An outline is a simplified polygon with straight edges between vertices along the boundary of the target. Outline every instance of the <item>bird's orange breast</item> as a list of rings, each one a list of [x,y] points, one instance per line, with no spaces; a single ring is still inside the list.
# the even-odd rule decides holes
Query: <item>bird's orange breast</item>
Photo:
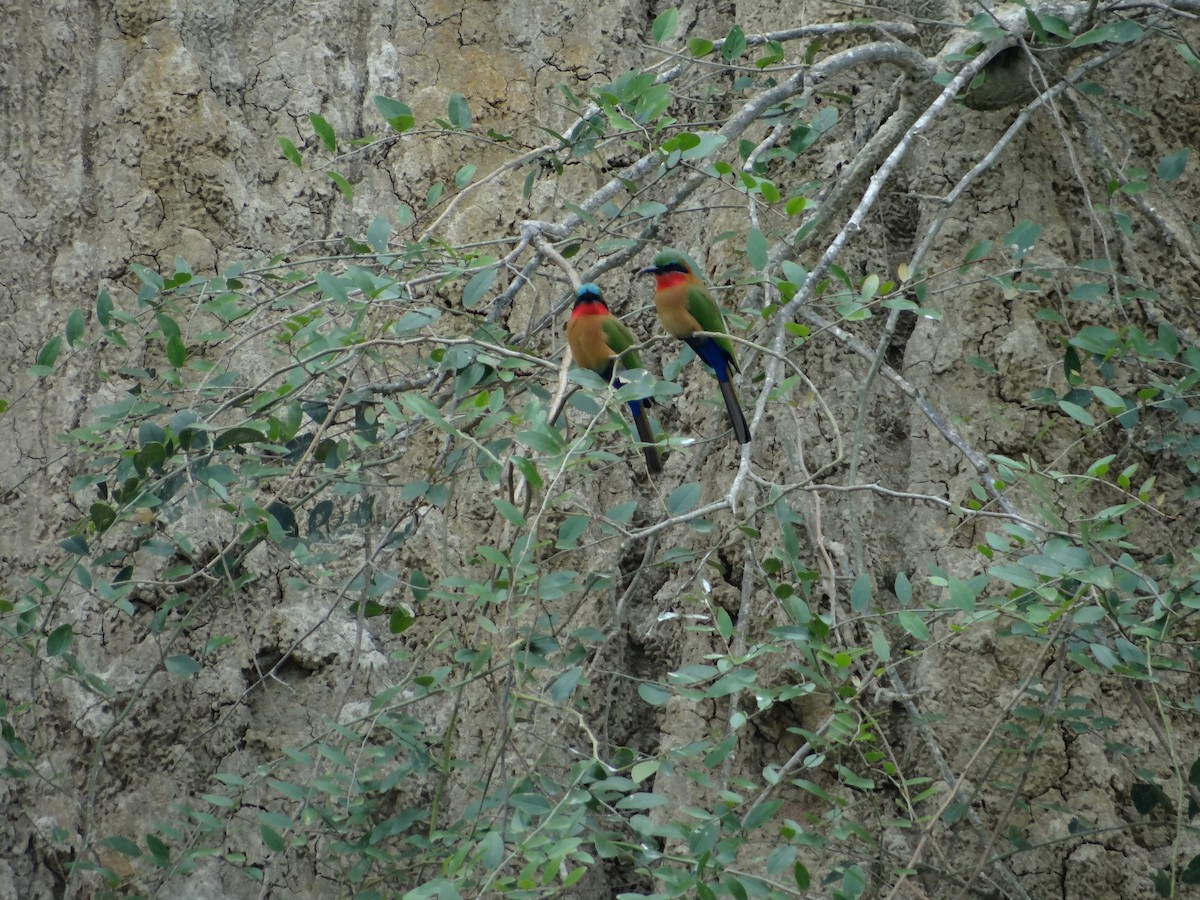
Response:
[[[679,275],[679,281],[665,289],[661,287],[662,281],[666,276],[659,276],[660,286],[655,295],[655,302],[658,315],[666,331],[677,339],[685,339],[703,328],[687,308],[687,288],[685,275]]]
[[[577,365],[592,370],[601,370],[609,364],[615,354],[609,346],[602,328],[605,316],[584,311],[574,314],[567,324],[567,338]]]

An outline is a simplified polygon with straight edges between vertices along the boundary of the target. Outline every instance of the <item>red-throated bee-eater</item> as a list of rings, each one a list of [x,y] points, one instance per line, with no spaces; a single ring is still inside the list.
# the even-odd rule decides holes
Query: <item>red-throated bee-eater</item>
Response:
[[[621,383],[614,375],[614,368],[635,369],[643,367],[636,351],[631,348],[636,342],[628,327],[611,312],[595,283],[585,283],[578,289],[573,310],[566,329],[568,342],[577,366],[591,370],[619,387]],[[639,439],[642,443],[647,467],[652,474],[659,474],[663,469],[645,409],[651,405],[648,399],[627,401]]]
[[[718,305],[700,276],[698,267],[686,253],[672,249],[663,249],[654,259],[654,265],[642,270],[638,274],[653,274],[656,279],[655,302],[659,318],[668,333],[688,344],[704,364],[712,370],[718,382],[734,432],[740,444],[750,443],[751,438],[749,429],[730,379],[730,371],[739,371],[731,340],[724,336],[727,330]],[[721,336],[697,336],[696,332],[711,332]]]

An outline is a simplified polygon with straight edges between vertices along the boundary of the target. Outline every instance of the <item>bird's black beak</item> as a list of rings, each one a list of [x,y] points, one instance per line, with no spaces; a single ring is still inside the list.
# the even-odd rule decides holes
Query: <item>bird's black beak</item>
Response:
[[[636,273],[641,276],[648,275],[658,275],[661,271],[659,267],[653,266],[641,269]]]

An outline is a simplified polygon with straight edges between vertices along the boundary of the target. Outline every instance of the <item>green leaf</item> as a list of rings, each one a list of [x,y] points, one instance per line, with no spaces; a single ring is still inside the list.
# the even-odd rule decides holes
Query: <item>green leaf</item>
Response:
[[[629,776],[630,780],[638,784],[646,780],[657,773],[661,767],[661,761],[656,759],[644,760],[636,764],[630,769]]]
[[[1200,74],[1200,59],[1187,44],[1182,43],[1175,45],[1176,51],[1180,54],[1194,74]]]
[[[735,24],[726,37],[722,46],[721,53],[722,57],[727,61],[731,61],[741,56],[744,52],[746,48],[746,41],[745,34],[741,26]]]
[[[463,293],[463,305],[469,309],[474,309],[490,288],[496,277],[497,271],[496,267],[489,267],[478,272],[468,281]]]
[[[1189,769],[1188,782],[1194,787],[1200,788],[1200,757],[1198,757],[1193,762]]]
[[[737,734],[730,734],[715,747],[712,751],[705,755],[703,762],[706,767],[713,768],[720,765],[734,748],[737,738]]]
[[[1200,884],[1200,855],[1194,855],[1182,872],[1180,878],[1181,882],[1186,885],[1195,885]]]
[[[728,139],[725,135],[711,132],[704,132],[698,135],[698,140],[694,146],[687,147],[682,153],[682,158],[686,160],[697,160],[706,158],[715,152],[727,143]]]
[[[949,583],[950,600],[951,604],[969,614],[975,611],[977,599],[977,593],[970,582],[951,577]]]
[[[464,188],[471,182],[477,170],[476,166],[472,164],[466,164],[459,169],[455,176],[454,180],[456,189],[461,191]]]
[[[377,109],[386,121],[391,129],[399,134],[411,129],[415,121],[411,108],[403,103],[381,95],[375,95],[374,100]]]
[[[1131,798],[1138,813],[1145,815],[1152,811],[1161,799],[1161,790],[1156,786],[1136,781],[1131,787],[1130,792]]]
[[[201,670],[201,665],[193,658],[185,654],[179,654],[166,657],[164,661],[165,668],[172,674],[182,677],[189,677],[197,673]]]
[[[62,343],[62,336],[55,336],[48,341],[43,347],[37,356],[36,363],[38,367],[52,368],[56,362]]]
[[[638,685],[638,694],[646,703],[652,706],[664,706],[670,700],[670,692],[663,686],[656,683],[643,682]]]
[[[606,512],[606,516],[613,521],[622,524],[626,524],[631,521],[633,514],[637,507],[637,501],[625,501],[612,507]]]
[[[770,66],[775,65],[783,61],[784,57],[783,46],[780,41],[771,40],[766,43],[763,55],[755,61],[755,66],[761,69]]]
[[[715,622],[718,632],[722,638],[727,642],[731,640],[733,632],[733,623],[728,611],[719,606],[716,611]]]
[[[1070,40],[1074,37],[1069,26],[1062,18],[1051,15],[1045,15],[1040,18],[1041,26],[1048,32],[1064,40]]]
[[[428,579],[421,570],[415,569],[411,571],[409,578],[409,584],[413,594],[414,601],[419,603],[424,600],[428,594],[430,587]]]
[[[712,51],[715,45],[713,41],[701,38],[693,38],[688,41],[688,48],[689,52],[693,57],[698,58],[705,56]]]
[[[1103,386],[1096,385],[1089,388],[1097,400],[1110,412],[1124,412],[1125,408],[1124,400],[1115,392],[1110,389]]]
[[[1044,230],[1042,225],[1027,220],[1019,223],[1002,238],[1003,243],[1012,255],[1014,260],[1021,260],[1030,252]]]
[[[633,809],[640,809],[640,810],[657,808],[665,805],[669,802],[666,796],[659,794],[644,792],[636,792],[625,797],[616,803],[616,808],[624,810]]]
[[[801,891],[805,891],[809,890],[811,883],[811,877],[809,871],[801,862],[797,861],[794,866],[793,871],[793,877],[798,887]]]
[[[327,150],[333,153],[337,148],[337,142],[333,129],[323,117],[315,113],[310,113],[309,118],[315,132],[321,140]]]
[[[109,528],[116,519],[116,513],[113,507],[101,501],[94,501],[89,510],[89,517],[99,535]]]
[[[159,838],[151,834],[147,834],[145,838],[147,846],[150,851],[153,863],[161,868],[165,868],[170,866],[170,851],[167,845]]]
[[[881,629],[872,629],[872,647],[875,653],[882,662],[888,662],[891,657],[891,649],[886,637]]]
[[[1093,426],[1095,423],[1095,419],[1087,410],[1075,403],[1065,400],[1059,400],[1057,404],[1060,409],[1072,418],[1086,426]]]
[[[389,618],[389,631],[393,634],[401,634],[408,630],[415,623],[415,618],[405,606],[401,605],[394,608]]]
[[[1185,147],[1175,152],[1163,157],[1158,164],[1157,170],[1159,178],[1165,182],[1173,182],[1182,176],[1190,156],[1190,148]]]
[[[926,624],[915,612],[905,610],[897,613],[897,620],[901,627],[909,634],[918,640],[925,641],[929,639],[930,633]]]
[[[653,41],[660,43],[672,37],[678,28],[679,14],[677,8],[669,8],[658,15],[655,19],[652,26]]]
[[[555,545],[556,549],[565,550],[578,549],[578,541],[585,533],[589,523],[589,517],[582,515],[570,515],[560,525]]]
[[[377,216],[368,228],[366,234],[367,243],[378,253],[385,253],[388,249],[389,240],[392,228],[391,224],[385,216]]]
[[[155,442],[144,445],[134,456],[133,461],[135,468],[140,476],[146,477],[150,469],[158,470],[167,457],[165,445]]]
[[[180,327],[175,319],[163,312],[160,311],[155,314],[155,319],[161,330],[164,337],[181,337],[182,333]]]
[[[285,137],[277,136],[276,140],[280,147],[285,158],[298,168],[302,168],[302,158],[299,152],[293,143]]]
[[[1071,345],[1087,352],[1103,355],[1107,355],[1119,345],[1119,336],[1111,329],[1104,326],[1085,326],[1070,341]]]
[[[780,799],[763,802],[751,810],[742,823],[742,830],[749,831],[768,823],[784,802]]]
[[[62,656],[68,652],[73,642],[73,633],[72,626],[67,623],[54,629],[47,637],[47,656],[52,657]]]
[[[851,607],[853,611],[860,614],[864,613],[869,609],[872,595],[871,578],[865,573],[861,573],[856,580],[851,590]]]
[[[672,491],[668,498],[667,503],[668,515],[675,516],[683,514],[695,508],[701,497],[701,486],[695,482],[689,482],[681,485]]]
[[[139,448],[144,447],[152,443],[165,443],[167,439],[167,434],[164,428],[156,422],[150,421],[143,421],[138,429],[137,440]]]
[[[519,508],[510,502],[498,497],[493,497],[492,502],[505,520],[514,525],[520,528],[524,528],[526,524],[526,518]]]
[[[455,92],[450,95],[448,106],[449,121],[454,128],[461,130],[467,130],[471,128],[472,118],[466,98],[460,93]]]
[[[354,191],[352,186],[345,177],[339,173],[329,170],[328,175],[348,202],[353,200]]]
[[[563,673],[549,686],[549,693],[554,703],[561,703],[568,699],[579,684],[583,671],[581,666],[574,666]]]
[[[173,334],[168,338],[166,348],[167,359],[173,368],[178,369],[185,365],[187,358],[187,349],[185,344],[181,335]]]
[[[286,844],[283,838],[272,828],[264,824],[260,824],[260,833],[266,846],[273,852],[283,852],[286,848]]]
[[[97,297],[96,304],[96,308],[97,320],[101,326],[107,327],[111,322],[113,317],[114,305],[111,297],[105,289],[101,289]]]
[[[122,855],[135,858],[142,856],[142,852],[135,842],[130,839],[120,835],[116,835],[104,839],[100,843],[113,849]]]
[[[897,598],[901,605],[908,606],[912,601],[912,589],[910,581],[905,573],[902,571],[897,574],[894,584],[894,591]]]
[[[1128,43],[1138,40],[1142,35],[1143,31],[1136,21],[1125,19],[1096,27],[1075,38],[1069,46],[1078,47],[1104,42],[1121,43]]]
[[[746,247],[747,256],[754,269],[761,272],[766,268],[768,261],[768,246],[766,238],[758,228],[752,228],[747,236]]]
[[[1104,645],[1096,643],[1091,643],[1090,649],[1095,658],[1099,663],[1107,668],[1111,669],[1118,664],[1119,660],[1114,651],[1108,647]]]
[[[78,308],[76,308],[69,314],[66,326],[66,338],[68,346],[73,348],[76,343],[84,333],[85,323],[83,312]]]
[[[719,698],[752,687],[757,679],[757,674],[754,670],[745,668],[734,669],[718,678],[705,692],[705,696],[709,698]]]
[[[968,30],[978,33],[983,41],[995,40],[1003,37],[1006,33],[997,26],[993,16],[981,12],[972,17],[965,26]]]
[[[86,556],[89,552],[89,548],[86,539],[81,535],[76,534],[60,542],[60,546],[70,554],[78,556]]]
[[[796,196],[789,199],[785,206],[785,212],[788,217],[797,215],[800,212],[808,208],[809,204],[808,198],[801,196]]]
[[[1032,10],[1026,8],[1026,20],[1037,39],[1042,43],[1048,43],[1048,34],[1040,20]]]
[[[1103,283],[1086,283],[1075,286],[1067,295],[1067,299],[1075,301],[1092,302],[1097,301],[1105,297],[1109,291],[1108,285]]]
[[[963,259],[964,266],[975,262],[985,257],[990,253],[993,242],[990,240],[984,240],[972,246],[965,255]]]
[[[213,442],[213,450],[223,450],[231,447],[266,442],[266,436],[257,429],[246,426],[236,426],[222,432]]]
[[[503,859],[504,853],[504,843],[501,834],[497,831],[489,831],[478,844],[478,862],[485,869],[489,870],[497,868]]]

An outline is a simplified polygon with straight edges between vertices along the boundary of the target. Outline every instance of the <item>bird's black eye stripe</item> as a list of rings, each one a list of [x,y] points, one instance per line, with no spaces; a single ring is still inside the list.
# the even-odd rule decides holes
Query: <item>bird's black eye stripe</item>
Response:
[[[675,272],[684,274],[688,274],[689,270],[685,264],[677,262],[672,262],[659,267],[659,272]]]

